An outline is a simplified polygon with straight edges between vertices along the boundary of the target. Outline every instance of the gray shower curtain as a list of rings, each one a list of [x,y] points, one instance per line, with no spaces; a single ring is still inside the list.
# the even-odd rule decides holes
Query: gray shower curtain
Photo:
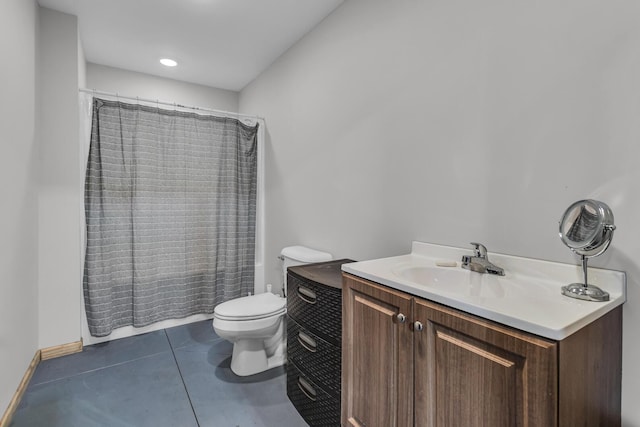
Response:
[[[85,182],[85,203],[87,239],[83,288],[88,325],[92,336],[104,336],[122,326],[143,326],[162,320],[212,312],[217,304],[253,290],[254,280],[257,161],[257,125],[250,127],[235,119],[209,116],[94,98],[90,149]]]

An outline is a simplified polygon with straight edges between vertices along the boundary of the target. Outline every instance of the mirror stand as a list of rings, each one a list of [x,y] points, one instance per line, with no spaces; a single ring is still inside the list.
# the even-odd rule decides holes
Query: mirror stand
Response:
[[[561,288],[561,293],[566,296],[583,300],[600,302],[609,300],[609,294],[596,286],[588,284],[587,267],[588,258],[602,254],[609,247],[615,228],[613,214],[610,208],[604,203],[591,199],[576,201],[566,210],[559,224],[559,235],[563,243],[575,253],[581,256],[584,279],[584,283],[575,283]]]
[[[609,300],[609,294],[598,287],[593,285],[589,285],[588,282],[587,267],[588,257],[583,254],[582,257],[582,266],[584,278],[584,283],[574,283],[570,285],[564,286],[561,289],[562,294],[569,297],[585,300],[601,302]]]

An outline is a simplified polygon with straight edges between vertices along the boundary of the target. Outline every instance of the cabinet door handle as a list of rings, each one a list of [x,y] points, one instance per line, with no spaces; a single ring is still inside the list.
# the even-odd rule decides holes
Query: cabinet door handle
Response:
[[[396,316],[397,321],[400,323],[405,323],[406,319],[406,316],[404,314],[400,313],[399,312]]]
[[[316,340],[311,337],[303,332],[299,332],[297,338],[302,347],[311,352],[316,352],[317,350],[317,344]]]
[[[362,422],[361,420],[356,417],[353,417],[353,416],[349,418],[349,425],[356,427],[366,427],[366,423]]]
[[[414,330],[419,332],[423,330],[424,329],[424,325],[420,322],[419,321],[415,321],[414,324]]]
[[[299,377],[297,383],[299,388],[307,398],[315,402],[317,398],[315,389],[303,378]]]
[[[299,297],[305,302],[309,304],[316,304],[316,293],[312,290],[308,288],[302,286],[298,286],[297,290],[298,294]]]

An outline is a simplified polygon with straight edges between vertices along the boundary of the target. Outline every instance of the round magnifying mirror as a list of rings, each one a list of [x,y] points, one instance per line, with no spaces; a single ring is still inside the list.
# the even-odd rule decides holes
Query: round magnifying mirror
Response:
[[[562,287],[562,294],[570,297],[593,301],[609,301],[609,294],[594,286],[587,283],[587,258],[602,254],[609,247],[615,228],[613,214],[610,208],[604,203],[591,199],[576,201],[566,210],[560,222],[559,233],[561,240],[574,252],[581,256],[584,276],[584,283],[576,283]]]

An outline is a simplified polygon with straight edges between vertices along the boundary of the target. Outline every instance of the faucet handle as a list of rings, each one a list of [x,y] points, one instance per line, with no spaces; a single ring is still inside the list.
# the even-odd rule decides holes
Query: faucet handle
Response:
[[[476,257],[483,258],[487,259],[487,249],[483,244],[474,242],[469,243],[474,246],[474,256]]]

